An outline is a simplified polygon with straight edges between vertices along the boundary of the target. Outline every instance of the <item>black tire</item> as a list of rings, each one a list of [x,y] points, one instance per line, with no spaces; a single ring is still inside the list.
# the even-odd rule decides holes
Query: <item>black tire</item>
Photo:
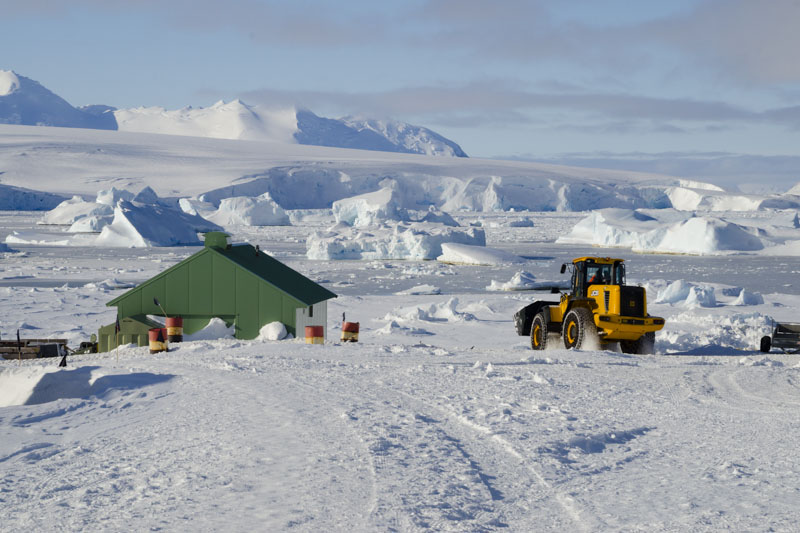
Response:
[[[535,315],[531,325],[530,335],[531,343],[531,348],[534,350],[544,350],[547,348],[548,334],[548,323],[544,313],[550,314],[547,307]]]
[[[600,349],[600,343],[598,334],[591,311],[582,307],[570,310],[567,314],[563,323],[562,332],[562,336],[565,348],[570,349],[585,349],[596,350]]]
[[[771,337],[769,336],[765,336],[761,338],[760,345],[760,350],[762,353],[766,353],[770,352],[771,348]]]
[[[623,353],[643,355],[653,355],[655,352],[654,348],[655,340],[655,332],[647,332],[637,340],[633,341],[620,341],[620,348]]]

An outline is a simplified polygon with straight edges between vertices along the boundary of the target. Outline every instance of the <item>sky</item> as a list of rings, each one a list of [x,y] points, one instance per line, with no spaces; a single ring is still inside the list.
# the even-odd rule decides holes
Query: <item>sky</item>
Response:
[[[104,104],[122,108],[155,105],[173,109],[236,99],[266,107],[303,106],[325,117],[352,115],[394,119],[426,126],[459,143],[470,156],[661,168],[754,177],[763,167],[793,182],[800,181],[800,63],[795,56],[800,48],[800,0],[705,0],[513,0],[492,2],[477,0],[331,1],[213,0],[0,0],[0,67],[34,79],[74,105]]]

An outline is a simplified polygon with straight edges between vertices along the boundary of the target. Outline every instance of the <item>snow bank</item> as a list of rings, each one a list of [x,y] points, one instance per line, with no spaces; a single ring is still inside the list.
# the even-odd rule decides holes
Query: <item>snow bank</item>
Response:
[[[675,210],[650,210],[604,209],[593,212],[573,227],[571,233],[557,239],[556,243],[585,244],[603,246],[628,247],[640,252],[673,253],[710,255],[733,251],[757,251],[765,248],[755,228],[747,228],[717,217],[687,215]]]
[[[473,314],[466,312],[461,312],[457,309],[459,302],[459,298],[450,298],[445,302],[418,307],[413,307],[403,308],[386,314],[384,320],[391,322],[393,321],[402,324],[408,322],[420,321],[431,322],[458,322],[478,320]]]
[[[657,333],[657,350],[663,353],[669,351],[686,352],[689,346],[690,353],[695,352],[699,354],[716,352],[711,348],[723,348],[722,353],[730,353],[730,348],[751,352],[759,346],[761,336],[771,333],[771,318],[760,313],[711,314],[706,310],[688,310],[682,313],[669,317],[664,328]]]
[[[0,372],[0,407],[41,404],[67,398],[85,398],[102,395],[112,390],[131,389],[166,381],[172,378],[172,375],[147,373],[121,373],[98,367],[82,367],[62,369],[50,367],[35,366],[24,368],[11,368]]]
[[[525,262],[525,259],[501,250],[479,246],[455,243],[441,243],[442,255],[438,256],[437,260],[441,262],[459,264],[482,265],[496,265],[512,263],[520,263]]]
[[[366,230],[348,227],[344,224],[338,224],[324,232],[313,232],[307,239],[307,258],[314,260],[349,259],[366,259],[370,260],[389,259],[400,259],[415,260],[434,259],[442,254],[442,244],[451,242],[481,246],[485,245],[485,232],[478,228],[454,228],[439,224],[421,223],[399,223],[391,226]]]
[[[409,221],[409,215],[405,208],[400,207],[399,194],[396,188],[387,186],[375,191],[335,201],[332,205],[333,214],[337,222],[343,222],[355,226],[370,226],[392,221]]]
[[[268,226],[291,225],[289,217],[286,213],[271,197],[268,192],[256,197],[233,197],[221,199],[218,209],[212,213],[205,214],[205,218],[224,227],[234,225],[257,226]],[[185,212],[188,208],[195,211],[200,204],[193,204],[189,202],[180,203]]]
[[[212,340],[226,338],[234,338],[235,334],[235,325],[227,326],[222,319],[216,317],[211,319],[207,325],[202,329],[194,333],[184,335],[184,341],[189,341]]]

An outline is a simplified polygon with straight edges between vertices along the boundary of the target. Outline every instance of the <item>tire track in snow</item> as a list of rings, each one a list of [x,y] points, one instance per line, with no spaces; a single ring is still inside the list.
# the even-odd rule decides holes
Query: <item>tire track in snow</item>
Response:
[[[595,530],[602,527],[594,517],[588,517],[575,500],[554,488],[531,462],[506,439],[442,406],[430,403],[401,390],[381,384],[369,387],[370,402],[377,402],[381,398],[390,405],[394,414],[393,434],[385,428],[376,431],[378,445],[373,451],[377,453],[379,463],[401,446],[394,444],[399,438],[408,438],[400,431],[411,426],[407,419],[413,416],[414,420],[437,426],[434,433],[415,426],[414,431],[421,432],[425,438],[432,437],[439,442],[445,454],[450,445],[473,471],[473,483],[482,485],[483,500],[491,503],[491,508],[478,508],[467,522],[474,527],[495,529],[526,518],[529,501],[554,501],[562,516],[544,518],[540,510],[551,508],[545,504],[537,506],[538,516],[530,519],[529,527],[540,528],[547,519],[551,520],[549,527],[566,529]],[[459,517],[445,517],[425,526],[440,530],[447,530],[453,527],[452,520]],[[385,414],[379,414],[370,424],[380,424]],[[520,467],[529,474],[523,480],[519,479]],[[360,401],[364,400],[364,390],[358,392]]]
[[[708,384],[720,397],[719,402],[725,408],[744,412],[777,414],[796,411],[800,405],[800,401],[792,399],[798,395],[798,389],[790,383],[791,393],[783,393],[783,389],[777,389],[771,378],[766,386],[760,385],[757,389],[767,394],[757,394],[751,389],[744,388],[736,377],[746,374],[750,376],[760,377],[759,367],[737,367],[733,369],[729,367],[724,367],[705,375],[705,380]],[[778,371],[769,373],[769,379],[777,372],[782,374],[785,370],[779,367]]]
[[[566,513],[576,527],[583,531],[597,530],[600,526],[596,521],[585,517],[585,513],[573,499],[555,489],[544,477],[530,460],[526,459],[525,455],[516,449],[512,443],[494,432],[489,428],[480,425],[460,415],[440,406],[429,406],[438,411],[451,420],[477,435],[482,436],[502,452],[519,461],[522,465],[533,477],[544,490],[546,498],[553,498]],[[414,401],[418,401],[406,393],[402,393]]]

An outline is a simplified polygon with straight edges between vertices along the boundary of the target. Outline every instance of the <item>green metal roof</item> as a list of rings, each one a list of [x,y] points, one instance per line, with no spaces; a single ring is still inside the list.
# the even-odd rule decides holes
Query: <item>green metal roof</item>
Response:
[[[272,257],[248,244],[231,245],[227,248],[207,247],[116,298],[108,302],[106,306],[116,306],[124,299],[181,266],[185,263],[202,254],[218,254],[241,268],[246,270],[300,302],[308,306],[336,297],[337,295]]]
[[[265,253],[258,251],[252,246],[248,244],[234,245],[226,249],[212,248],[209,249],[227,258],[239,266],[247,270],[303,303],[309,305],[337,297],[337,295]]]

